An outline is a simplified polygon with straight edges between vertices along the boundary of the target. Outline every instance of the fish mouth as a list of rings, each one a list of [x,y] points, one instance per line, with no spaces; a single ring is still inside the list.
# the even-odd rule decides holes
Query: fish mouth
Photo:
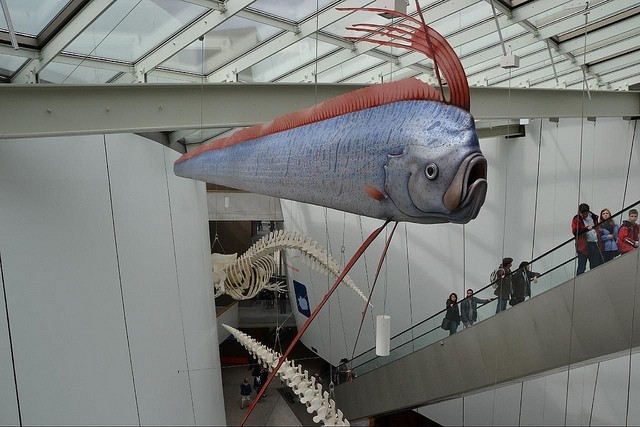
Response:
[[[482,154],[476,152],[466,157],[461,164],[449,187],[443,197],[443,205],[451,212],[450,216],[457,222],[467,222],[472,219],[476,218],[485,200],[487,189],[487,164],[486,160]]]

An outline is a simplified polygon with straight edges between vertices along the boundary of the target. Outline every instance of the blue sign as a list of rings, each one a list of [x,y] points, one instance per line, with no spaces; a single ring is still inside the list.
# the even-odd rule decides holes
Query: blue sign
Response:
[[[309,317],[311,313],[309,303],[307,289],[305,285],[297,281],[293,280],[294,288],[296,299],[296,304],[299,312],[305,316]]]

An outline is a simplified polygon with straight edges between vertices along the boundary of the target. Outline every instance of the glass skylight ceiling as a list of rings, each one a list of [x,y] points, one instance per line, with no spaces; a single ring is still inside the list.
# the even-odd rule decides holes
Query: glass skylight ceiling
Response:
[[[212,72],[215,65],[230,60],[243,54],[282,31],[280,28],[275,27],[239,17],[232,17],[206,34],[203,40],[197,40],[162,64],[163,68],[202,74],[203,70],[208,73]],[[204,54],[205,67],[203,68],[203,56]]]
[[[11,75],[17,71],[27,60],[26,58],[5,54],[0,54],[0,75]]]
[[[44,29],[67,4],[70,0],[6,0],[10,13],[12,23],[16,32],[34,37],[40,34]],[[0,29],[8,30],[7,26],[7,22],[0,7]]]
[[[391,24],[392,20],[370,13],[336,11],[339,6],[376,7],[373,0],[200,0],[116,0],[112,3],[74,0],[6,0],[21,49],[18,53],[13,50],[4,13],[0,13],[0,80],[23,83],[37,76],[43,81],[61,84],[74,83],[186,82],[197,83],[235,80],[260,82],[281,81],[295,82],[314,81],[310,72],[317,67],[322,82],[371,82],[410,75],[428,76],[433,62],[423,56],[406,50],[347,40],[347,36],[368,36],[364,33],[353,34],[344,28],[358,23]],[[550,79],[555,80],[552,64],[558,65],[560,77],[569,75],[564,83],[560,78],[557,87],[564,87],[573,82],[582,62],[570,60],[573,55],[581,56],[585,45],[585,9],[588,5],[586,41],[586,76],[591,89],[625,89],[639,81],[640,45],[640,4],[635,0],[593,0],[588,2],[569,0],[495,0],[497,17],[507,49],[521,56],[521,68],[510,72],[499,67],[502,50],[490,0],[452,1],[424,0],[420,2],[426,22],[444,35],[461,58],[471,84],[505,86],[517,84],[514,77],[532,87],[538,82],[546,88]],[[417,18],[415,0],[408,0],[407,12]],[[31,59],[44,51],[49,59],[42,63]],[[100,4],[110,5],[105,10],[97,10]],[[321,36],[316,43],[316,28]],[[59,33],[63,42],[55,39]]]
[[[322,10],[327,6],[337,1],[333,0],[314,0],[310,1],[272,0],[258,0],[249,7],[268,14],[286,19],[292,22],[299,22],[314,15],[317,10]]]
[[[138,59],[154,47],[158,45],[158,41],[169,37],[202,14],[208,9],[200,6],[173,0],[118,0],[99,18],[64,50],[68,52],[84,56],[92,56],[130,62]]]

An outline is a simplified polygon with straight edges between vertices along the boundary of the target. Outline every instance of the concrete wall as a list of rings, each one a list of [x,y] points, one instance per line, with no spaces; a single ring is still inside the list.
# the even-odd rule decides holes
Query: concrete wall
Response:
[[[125,424],[166,425],[225,424],[225,420],[211,283],[205,184],[174,177],[171,166],[178,154],[158,144],[133,135],[110,135],[2,141],[0,145],[0,250],[2,287],[0,325],[0,424],[95,425]]]

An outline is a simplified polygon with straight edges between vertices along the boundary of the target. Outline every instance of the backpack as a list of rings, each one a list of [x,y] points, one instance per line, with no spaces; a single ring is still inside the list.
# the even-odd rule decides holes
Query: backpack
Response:
[[[501,270],[503,273],[501,274],[504,274],[504,270],[500,265],[498,268],[493,271],[490,275],[490,282],[492,285],[493,289],[497,289],[498,287],[498,282]]]

